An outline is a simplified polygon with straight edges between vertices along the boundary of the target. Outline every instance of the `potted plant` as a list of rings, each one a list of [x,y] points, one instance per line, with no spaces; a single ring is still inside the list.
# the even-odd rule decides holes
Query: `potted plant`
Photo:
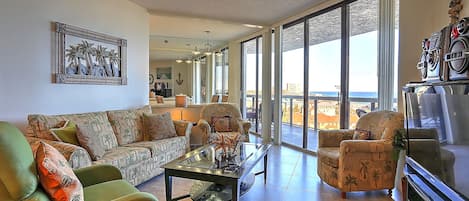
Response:
[[[397,160],[396,174],[395,177],[395,187],[396,187],[400,190],[402,190],[401,181],[402,176],[403,178],[403,171],[405,163],[406,147],[405,137],[406,131],[405,129],[399,129],[394,136],[392,146],[393,144],[393,156],[394,160]]]

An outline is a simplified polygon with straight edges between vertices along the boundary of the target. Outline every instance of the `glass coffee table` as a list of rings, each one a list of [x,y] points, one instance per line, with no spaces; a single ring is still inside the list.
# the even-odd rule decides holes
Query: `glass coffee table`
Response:
[[[190,152],[179,158],[163,166],[165,174],[166,200],[177,200],[190,197],[190,195],[183,196],[172,199],[172,177],[178,177],[198,180],[212,182],[217,185],[227,186],[231,186],[231,201],[239,201],[241,181],[248,180],[252,170],[258,162],[264,159],[264,170],[260,172],[254,173],[255,175],[264,174],[264,183],[266,182],[267,170],[267,160],[268,152],[272,145],[270,144],[243,143],[238,144],[235,148],[228,150],[221,148],[215,144],[206,145]]]

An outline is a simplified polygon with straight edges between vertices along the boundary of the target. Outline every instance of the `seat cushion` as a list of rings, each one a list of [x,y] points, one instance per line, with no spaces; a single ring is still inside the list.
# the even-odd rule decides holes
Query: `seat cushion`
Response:
[[[339,147],[323,147],[318,149],[318,159],[319,161],[328,165],[335,168],[338,168],[339,162]]]
[[[128,144],[123,146],[133,148],[145,148],[151,151],[151,155],[152,157],[156,157],[163,154],[163,155],[167,153],[176,151],[180,149],[185,149],[187,141],[185,137],[184,136],[180,136],[178,137],[168,138],[166,139],[154,141],[146,141]]]
[[[139,192],[136,188],[126,181],[124,180],[112,180],[114,181],[110,181],[89,186],[84,188],[84,195],[85,201],[110,200],[112,200],[132,193]]]
[[[107,151],[100,160],[94,161],[93,164],[109,164],[121,169],[131,165],[139,163],[145,160],[147,160],[151,158],[151,154],[149,150],[145,148],[137,147],[123,147],[121,146],[114,149]]]

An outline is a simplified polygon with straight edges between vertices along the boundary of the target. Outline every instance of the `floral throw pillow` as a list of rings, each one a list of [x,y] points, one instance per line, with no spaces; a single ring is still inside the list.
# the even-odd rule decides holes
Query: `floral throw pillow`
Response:
[[[214,131],[217,132],[232,132],[233,130],[231,124],[231,116],[212,116],[211,119],[211,125]]]
[[[36,153],[36,160],[37,166],[40,182],[43,188],[47,193],[52,200],[57,200],[64,201],[62,200],[73,201],[83,201],[84,199],[83,187],[66,160],[61,153],[51,146],[41,141]]]
[[[159,114],[150,114],[144,113],[143,116],[144,131],[145,135],[150,136],[151,141],[152,140],[156,140],[165,139],[173,137],[177,137],[176,130],[170,114],[168,111],[167,113]]]

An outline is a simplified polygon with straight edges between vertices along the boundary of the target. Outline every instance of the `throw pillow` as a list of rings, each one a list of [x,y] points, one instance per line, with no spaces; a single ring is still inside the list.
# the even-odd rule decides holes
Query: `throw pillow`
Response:
[[[58,200],[62,201],[64,200],[83,201],[84,199],[83,187],[66,160],[60,152],[50,145],[49,145],[41,141],[36,154],[36,160],[39,178],[42,186],[52,200]]]
[[[52,134],[56,139],[57,141],[64,142],[72,144],[79,146],[80,145],[77,138],[76,134],[77,130],[76,128],[76,124],[71,121],[65,121],[65,123],[62,127],[58,128],[51,128],[50,130]]]
[[[211,125],[215,132],[232,132],[233,130],[231,124],[231,116],[212,116],[211,119]]]
[[[114,111],[107,111],[108,118],[111,125],[113,129],[119,145],[123,145],[132,143],[140,141],[143,141],[144,137],[143,136],[143,132],[139,129],[139,125],[140,118],[137,113],[133,110],[118,110]]]
[[[149,135],[151,140],[157,140],[169,138],[177,136],[174,124],[171,118],[171,116],[169,112],[161,114],[150,114],[144,113],[143,117],[144,127],[144,132],[148,137]]]
[[[362,129],[357,129],[359,128],[355,129],[354,134],[352,139],[355,140],[372,140],[372,136],[371,131],[366,130]]]
[[[77,125],[77,137],[80,144],[83,147],[87,150],[93,160],[97,160],[101,159],[105,152],[105,149],[104,142],[101,141],[100,138],[97,133],[94,132],[94,130],[91,125]]]

